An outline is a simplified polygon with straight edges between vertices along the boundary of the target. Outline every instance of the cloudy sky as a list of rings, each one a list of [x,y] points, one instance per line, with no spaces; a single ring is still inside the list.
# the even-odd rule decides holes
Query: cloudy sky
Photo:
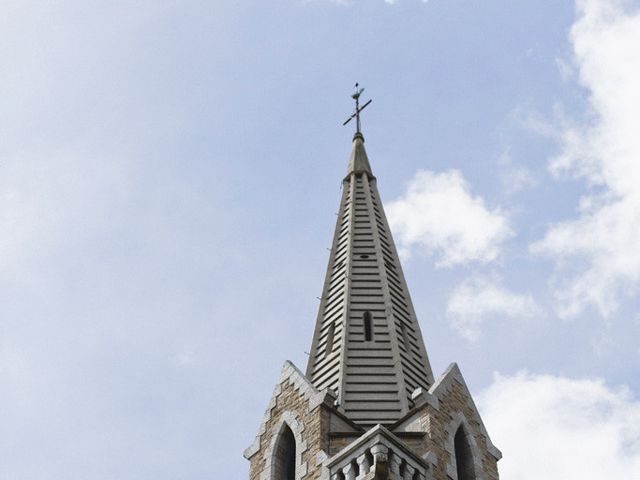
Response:
[[[368,152],[390,220],[436,376],[456,360],[475,395],[493,442],[502,450],[501,477],[512,480],[629,478],[640,470],[640,6],[632,0],[401,0],[65,1],[2,0],[0,8],[0,480],[162,480],[248,477],[243,451],[253,440],[283,362],[288,359],[304,369],[353,130],[340,125],[352,109],[349,93],[358,80],[374,100],[362,119]]]

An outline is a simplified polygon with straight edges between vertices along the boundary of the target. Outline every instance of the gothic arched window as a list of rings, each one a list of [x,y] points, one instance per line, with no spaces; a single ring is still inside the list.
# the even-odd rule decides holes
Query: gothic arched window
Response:
[[[295,480],[296,450],[296,444],[294,435],[290,428],[285,424],[284,427],[279,436],[276,442],[274,457],[274,462],[272,480]]]
[[[462,425],[461,424],[456,433],[454,439],[454,444],[456,463],[457,474],[458,480],[474,480],[476,479],[474,467],[473,455],[469,441]]]

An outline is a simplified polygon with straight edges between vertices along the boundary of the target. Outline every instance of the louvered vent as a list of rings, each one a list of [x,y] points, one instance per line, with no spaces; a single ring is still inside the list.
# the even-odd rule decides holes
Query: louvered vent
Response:
[[[337,392],[341,407],[348,418],[364,426],[393,423],[407,413],[410,407],[410,395],[418,387],[428,388],[434,381],[419,327],[404,278],[397,253],[364,148],[364,140],[360,134],[355,135],[348,174],[343,183],[343,192],[307,371],[307,375],[318,389],[328,388]]]

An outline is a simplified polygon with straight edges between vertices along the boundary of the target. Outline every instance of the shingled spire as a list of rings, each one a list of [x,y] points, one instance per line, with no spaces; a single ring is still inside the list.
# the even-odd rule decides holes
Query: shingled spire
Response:
[[[344,124],[355,118],[356,128],[347,174],[343,181],[343,191],[306,374],[302,374],[290,361],[285,362],[255,439],[243,454],[250,462],[249,476],[250,480],[345,480],[364,479],[387,480],[499,480],[497,464],[502,455],[491,441],[458,366],[454,363],[434,382],[422,337],[364,145],[359,114],[372,100],[359,107],[359,97],[363,90],[356,83],[355,111]]]
[[[363,136],[358,130],[354,137],[347,175],[343,181],[343,191],[306,375],[318,390],[329,389],[337,394],[339,408],[347,418],[365,427],[381,424],[392,424],[409,412],[412,406],[411,395],[419,386],[427,390],[434,381],[423,340],[392,237],[365,149]]]

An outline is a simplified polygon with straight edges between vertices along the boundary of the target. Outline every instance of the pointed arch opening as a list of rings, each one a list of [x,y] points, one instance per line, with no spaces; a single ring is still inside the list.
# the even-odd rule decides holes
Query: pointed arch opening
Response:
[[[454,447],[456,463],[457,476],[458,480],[474,480],[476,479],[472,449],[463,426],[461,424],[454,437]]]
[[[275,447],[274,454],[274,459],[272,480],[296,480],[296,443],[294,435],[289,426],[285,424],[280,434]]]

